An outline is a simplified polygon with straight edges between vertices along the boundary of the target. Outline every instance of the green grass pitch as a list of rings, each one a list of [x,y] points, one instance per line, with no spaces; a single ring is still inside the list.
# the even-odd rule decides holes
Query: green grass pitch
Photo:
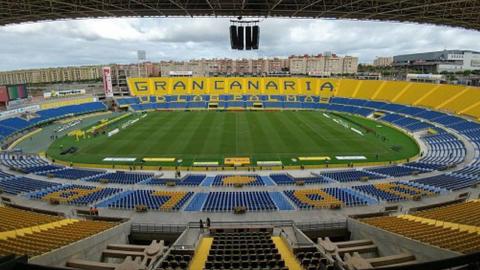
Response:
[[[399,130],[369,119],[343,114],[336,114],[327,113],[328,117],[324,113],[316,111],[236,112],[196,111],[198,112],[150,112],[136,123],[112,136],[101,135],[76,141],[73,137],[65,136],[55,141],[50,147],[47,153],[50,158],[77,163],[113,164],[101,161],[106,157],[136,157],[138,161],[145,157],[172,157],[183,160],[177,165],[190,166],[195,161],[218,161],[222,165],[224,157],[250,157],[252,161],[270,161],[281,160],[284,165],[322,164],[326,162],[301,162],[291,160],[303,156],[330,156],[329,164],[351,162],[336,160],[334,156],[366,156],[369,162],[398,160],[415,156],[420,150],[414,140]],[[61,150],[75,145],[79,149],[75,154],[60,155]],[[334,118],[364,133],[363,137],[333,120]],[[172,165],[172,163],[149,162],[144,165]],[[134,115],[128,119],[138,118],[140,115]],[[120,123],[110,129],[117,127]]]

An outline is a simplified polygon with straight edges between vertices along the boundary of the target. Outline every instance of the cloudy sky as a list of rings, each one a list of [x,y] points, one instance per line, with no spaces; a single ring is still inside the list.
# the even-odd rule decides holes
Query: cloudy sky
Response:
[[[480,50],[480,32],[468,31],[463,29],[411,24],[331,20],[283,19],[266,19],[261,22],[260,50],[244,52],[232,51],[230,47],[228,29],[230,20],[211,18],[173,18],[139,19],[108,19],[63,21],[23,24],[0,27],[0,70],[6,70],[77,65],[117,63],[130,63],[136,61],[136,51],[140,49],[147,51],[147,57],[149,61],[229,57],[234,58],[245,57],[250,58],[280,56],[286,56],[294,54],[315,54],[330,50],[344,56],[346,54],[360,57],[360,62],[372,62],[376,56],[387,56],[420,51],[450,49],[465,49]]]

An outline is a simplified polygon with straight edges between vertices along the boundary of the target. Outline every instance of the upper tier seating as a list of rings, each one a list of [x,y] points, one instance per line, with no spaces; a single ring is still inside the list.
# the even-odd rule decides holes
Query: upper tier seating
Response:
[[[381,179],[386,177],[377,174],[371,173],[367,171],[351,170],[345,170],[347,171],[342,171],[324,172],[319,175],[341,182],[348,182],[359,181],[363,178],[372,180],[373,179]]]
[[[143,173],[131,173],[120,171],[116,171],[118,172],[104,174],[96,176],[86,179],[86,181],[93,182],[102,182],[120,184],[136,184],[142,181],[144,181],[153,177],[153,174]]]
[[[64,219],[61,217],[33,212],[19,209],[11,207],[4,207],[0,206],[0,232],[9,231],[29,227],[37,225],[49,223]]]
[[[463,253],[470,253],[480,250],[480,235],[476,232],[462,231],[458,229],[448,228],[431,224],[423,223],[420,221],[416,221],[398,217],[377,217],[362,219],[361,221],[376,227],[416,240],[432,245],[451,250]]]
[[[238,207],[245,207],[249,211],[256,211],[277,210],[277,208],[270,196],[268,192],[264,191],[256,191],[252,192],[209,192],[206,201],[202,209],[204,211],[231,211]]]
[[[260,269],[287,270],[285,263],[272,239],[272,234],[269,232],[250,232],[228,233],[222,233],[216,232],[211,234],[213,241],[205,265],[205,270],[222,269]]]
[[[59,248],[104,231],[115,226],[116,223],[97,221],[90,221],[68,220],[71,223],[60,226],[51,226],[50,228],[36,231],[33,233],[27,233],[3,240],[0,240],[0,256],[4,256],[9,254],[26,255],[31,258]]]

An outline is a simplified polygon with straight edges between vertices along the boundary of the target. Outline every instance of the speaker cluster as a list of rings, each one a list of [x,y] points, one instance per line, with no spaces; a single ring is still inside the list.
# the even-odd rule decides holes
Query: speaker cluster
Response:
[[[258,50],[259,46],[259,41],[260,27],[257,25],[247,25],[253,22],[237,21],[232,21],[230,22],[235,23],[230,26],[230,38],[231,48],[237,50]]]

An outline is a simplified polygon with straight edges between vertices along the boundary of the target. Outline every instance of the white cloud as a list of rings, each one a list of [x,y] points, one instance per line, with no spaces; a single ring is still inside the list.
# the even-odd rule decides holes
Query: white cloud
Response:
[[[370,62],[377,56],[383,56],[423,51],[447,49],[467,49],[480,50],[480,32],[454,28],[412,24],[332,20],[284,19],[266,19],[261,22],[260,51],[231,51],[228,32],[229,20],[225,18],[127,18],[123,19],[100,19],[63,21],[36,23],[0,27],[0,60],[0,70],[4,70],[55,66],[135,62],[136,50],[144,48],[150,61],[157,61],[167,59],[186,59],[199,58],[288,56],[294,54],[316,54],[328,51],[357,56],[364,62]]]

